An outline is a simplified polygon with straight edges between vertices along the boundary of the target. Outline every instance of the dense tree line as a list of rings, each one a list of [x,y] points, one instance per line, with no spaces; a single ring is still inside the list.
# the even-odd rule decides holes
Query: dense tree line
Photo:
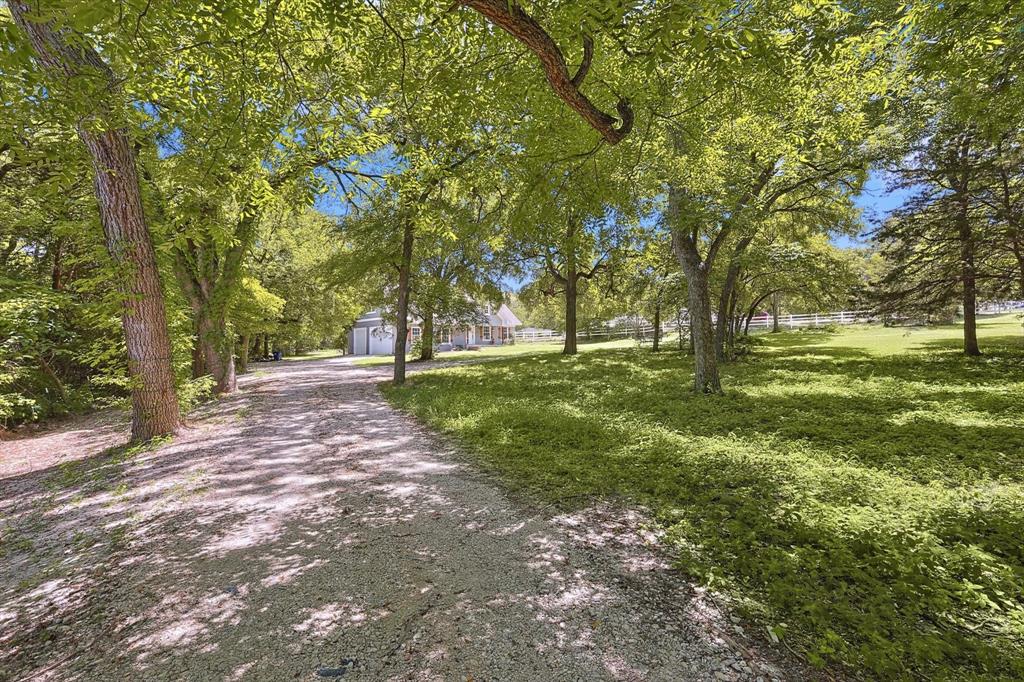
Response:
[[[235,391],[237,367],[276,347],[295,351],[341,341],[346,325],[366,306],[382,306],[398,325],[394,381],[405,380],[407,319],[414,314],[425,322],[418,356],[430,359],[437,326],[473,317],[472,299],[498,301],[503,280],[529,280],[521,298],[568,332],[564,352],[574,354],[580,323],[617,311],[686,321],[697,393],[721,392],[719,364],[731,361],[754,314],[848,305],[870,271],[881,269],[872,300],[885,312],[926,314],[959,301],[965,318],[965,350],[979,352],[971,331],[975,301],[1024,292],[1020,158],[1021,97],[1019,12],[984,3],[677,3],[461,1],[446,7],[409,0],[345,4],[332,2],[63,3],[10,0],[0,11],[3,130],[0,139],[0,349],[0,416],[9,423],[130,395],[137,440],[177,430],[183,408],[204,390]],[[854,202],[872,169],[887,169],[912,196],[875,234],[882,260],[833,248],[829,235],[858,233],[862,220]]]

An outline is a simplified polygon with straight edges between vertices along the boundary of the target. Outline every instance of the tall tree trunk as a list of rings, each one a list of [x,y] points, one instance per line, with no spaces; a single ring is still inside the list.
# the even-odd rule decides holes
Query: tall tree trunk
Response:
[[[200,340],[200,334],[196,326],[195,333],[195,340],[192,348],[191,373],[193,379],[199,379],[207,374],[204,349]]]
[[[669,221],[672,231],[672,249],[680,264],[687,282],[689,309],[691,346],[694,359],[694,391],[700,394],[716,394],[722,392],[714,341],[714,331],[709,290],[710,263],[702,259],[697,242],[692,234],[688,234],[681,229],[681,197],[678,189],[669,187]]]
[[[97,118],[77,122],[77,132],[90,156],[94,175],[94,186],[107,248],[118,272],[118,288],[122,301],[122,322],[128,357],[128,370],[132,380],[131,395],[133,414],[131,437],[133,441],[145,441],[157,436],[175,432],[181,424],[162,286],[153,245],[144,211],[134,151],[127,131],[123,128],[109,129],[103,125],[108,109],[104,102],[97,102]],[[37,10],[24,0],[11,0],[8,5],[14,21],[27,34],[40,63],[58,78],[77,78],[85,71],[102,73],[112,91],[116,86],[116,78],[94,49],[77,41],[74,47],[67,45],[51,23],[27,19]]]
[[[1014,237],[1011,241],[1011,248],[1017,262],[1018,270],[1018,285],[1019,289],[1018,294],[1023,301],[1024,299],[1024,246],[1021,239]]]
[[[240,351],[238,365],[238,372],[242,374],[246,373],[248,368],[248,364],[250,344],[250,339],[248,334],[243,334],[240,338],[239,347]]]
[[[411,271],[414,241],[414,227],[411,219],[406,218],[403,229],[402,258],[399,270],[399,283],[397,307],[397,314],[393,384],[399,386],[404,384],[406,376],[406,358],[408,327],[408,317]]]
[[[95,186],[108,249],[116,265],[125,268],[124,277],[119,278],[119,289],[123,299],[122,323],[128,354],[129,372],[133,380],[132,398],[133,410],[132,440],[140,441],[175,432],[182,424],[176,392],[170,338],[167,325],[163,291],[153,246],[145,219],[131,144],[125,131],[85,132],[80,133],[93,159]]]
[[[757,309],[766,298],[772,297],[773,301],[777,293],[774,290],[767,293],[754,300],[748,309],[745,317],[745,321],[743,327],[743,336],[749,336],[749,327],[752,321],[753,316],[756,314]],[[775,331],[777,331],[777,315],[775,315]]]
[[[176,258],[175,272],[183,291],[193,310],[198,347],[202,350],[203,360],[199,375],[212,374],[215,380],[214,392],[219,394],[237,391],[234,354],[235,348],[235,333],[229,331],[228,317],[231,297],[240,282],[246,246],[251,240],[256,224],[256,214],[247,210],[234,227],[235,244],[225,251],[203,238],[185,240],[185,244],[176,246],[173,250]]]
[[[419,359],[422,361],[428,361],[434,358],[434,312],[428,308],[423,311],[423,325],[421,337],[421,349]]]
[[[729,311],[729,330],[727,340],[728,351],[727,356],[732,357],[735,345],[735,339],[739,326],[740,320],[736,313],[739,295],[735,288],[730,300]]]
[[[215,380],[214,390],[216,394],[232,393],[237,389],[237,382],[234,358],[234,334],[228,333],[223,315],[210,314],[209,309],[204,307],[197,321],[197,344],[201,350],[204,362],[205,374],[211,375]]]
[[[269,337],[268,333],[264,333],[263,336],[262,352],[263,358],[267,358],[270,354],[269,347]]]
[[[780,301],[778,292],[772,295],[772,332],[776,333],[780,331],[779,321],[780,315]]]
[[[562,354],[567,355],[577,355],[577,319],[578,277],[573,263],[568,269],[565,286],[565,339]]]
[[[677,343],[679,352],[682,352],[684,348],[683,333],[682,317],[681,313],[681,309],[677,308],[676,315]]]
[[[690,314],[690,332],[695,364],[694,389],[698,393],[709,394],[722,392],[715,348],[708,277],[707,273],[701,265],[694,266],[690,259],[684,259],[683,268],[688,284],[688,295]]]
[[[964,328],[964,353],[969,356],[977,356],[981,355],[977,337],[976,307],[977,301],[975,259],[973,230],[970,222],[968,198],[964,192],[958,217],[959,236],[961,243],[961,276],[963,288]]]
[[[728,339],[732,321],[729,311],[737,281],[741,270],[740,258],[753,240],[753,235],[748,235],[739,240],[735,246],[731,256],[724,284],[719,298],[714,342],[716,357],[719,362],[723,362],[729,358],[726,352],[726,343]]]
[[[653,321],[654,331],[652,347],[653,352],[657,352],[660,350],[659,343],[660,345],[661,309],[661,303],[656,303],[654,311],[654,319]]]
[[[183,292],[193,312],[193,327],[195,335],[195,344],[193,348],[192,367],[193,379],[211,375],[214,379],[214,394],[233,393],[237,388],[237,383],[234,358],[235,334],[228,332],[226,303],[228,299],[223,289],[229,285],[225,279],[216,280],[206,275],[197,275],[188,266],[188,259],[179,251],[175,270]]]

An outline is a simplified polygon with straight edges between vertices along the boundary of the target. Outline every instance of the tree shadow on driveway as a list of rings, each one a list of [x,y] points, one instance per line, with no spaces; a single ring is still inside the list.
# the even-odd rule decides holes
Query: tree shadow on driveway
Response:
[[[15,679],[304,679],[343,674],[358,679],[705,679],[720,670],[734,680],[784,676],[772,656],[752,649],[702,591],[665,577],[664,562],[639,543],[641,518],[617,513],[549,516],[509,500],[493,482],[461,463],[448,446],[384,403],[375,385],[385,374],[328,360],[305,362],[261,371],[244,379],[244,391],[213,406],[181,437],[152,449],[111,452],[2,480],[3,568],[0,572],[0,677]]]

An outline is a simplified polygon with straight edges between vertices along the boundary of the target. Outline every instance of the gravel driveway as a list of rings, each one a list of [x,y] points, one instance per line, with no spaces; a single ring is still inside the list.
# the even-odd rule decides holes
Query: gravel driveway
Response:
[[[278,364],[243,378],[242,392],[205,409],[178,440],[153,450],[113,457],[95,452],[124,438],[124,430],[103,422],[107,439],[80,437],[93,431],[76,423],[20,441],[0,443],[0,461],[38,449],[35,470],[0,470],[0,679],[57,680],[318,680],[707,680],[806,679],[810,675],[759,641],[754,642],[701,591],[669,571],[639,513],[602,506],[566,516],[512,498],[438,438],[386,404],[375,387],[389,369],[356,367],[337,359]]]

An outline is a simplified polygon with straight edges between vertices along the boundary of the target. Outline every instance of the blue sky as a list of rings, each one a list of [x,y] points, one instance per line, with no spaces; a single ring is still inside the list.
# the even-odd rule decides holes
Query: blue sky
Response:
[[[902,205],[908,194],[907,190],[901,190],[889,191],[886,187],[886,179],[884,173],[872,170],[861,194],[855,200],[855,205],[864,210],[864,220],[866,229],[871,229],[882,221],[894,210]],[[865,239],[853,238],[843,235],[836,235],[832,240],[835,245],[844,248],[864,246],[868,243]]]

